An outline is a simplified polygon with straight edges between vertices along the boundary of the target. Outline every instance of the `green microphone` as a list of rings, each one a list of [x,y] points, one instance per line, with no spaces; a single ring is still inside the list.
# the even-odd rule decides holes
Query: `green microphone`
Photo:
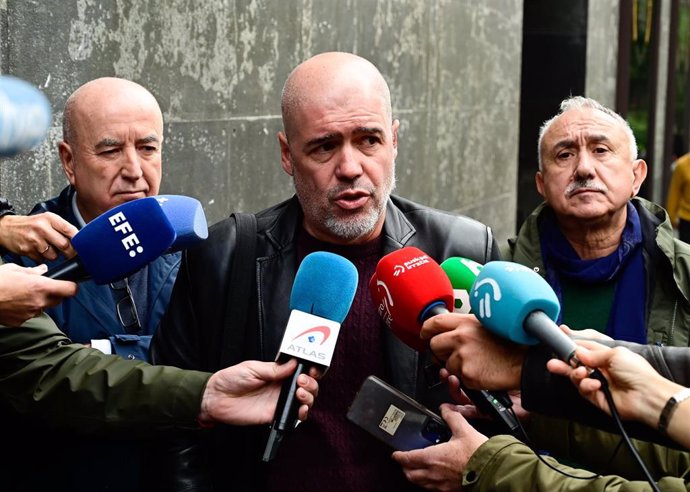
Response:
[[[469,314],[471,309],[469,293],[477,276],[482,268],[482,265],[470,259],[458,257],[451,257],[444,261],[440,265],[445,272],[452,285],[454,293],[454,313]]]

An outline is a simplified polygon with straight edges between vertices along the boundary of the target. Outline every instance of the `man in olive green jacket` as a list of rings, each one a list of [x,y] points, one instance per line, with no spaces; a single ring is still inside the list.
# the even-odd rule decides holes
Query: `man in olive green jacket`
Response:
[[[688,346],[690,329],[690,248],[672,237],[667,215],[660,207],[635,197],[646,176],[646,163],[637,157],[635,139],[627,122],[613,111],[590,99],[575,97],[563,101],[560,113],[543,125],[539,140],[539,171],[536,177],[537,188],[547,204],[540,207],[522,228],[507,257],[539,271],[555,289],[562,306],[563,322],[575,328],[594,328],[614,338],[642,343],[658,343]],[[445,360],[448,370],[457,375],[470,387],[497,390],[519,389],[524,348],[501,340],[487,332],[472,315],[457,315],[454,321],[427,320],[422,332],[431,342],[435,355]],[[609,463],[620,438],[581,425],[537,416],[530,423],[529,433],[539,448],[594,469],[599,463],[609,473],[620,474],[628,479],[637,478],[638,469],[625,452]],[[448,465],[445,477],[430,477],[431,464],[436,460],[434,447],[396,456],[415,483],[425,486],[432,478],[436,487],[458,487],[459,471],[480,461],[496,466],[516,460],[512,465],[520,467],[518,442],[493,438],[478,449],[458,445],[458,455],[476,450],[478,454],[459,461],[463,466]],[[646,444],[642,455],[660,472],[654,475],[683,477],[690,472],[689,454]],[[509,474],[516,491],[529,487],[543,464],[529,462],[520,474]],[[500,490],[494,482],[478,490]],[[498,459],[507,443],[511,444],[504,459]]]

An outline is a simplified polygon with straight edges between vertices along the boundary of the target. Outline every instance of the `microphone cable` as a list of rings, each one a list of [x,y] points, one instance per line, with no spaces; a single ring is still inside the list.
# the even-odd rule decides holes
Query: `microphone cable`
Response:
[[[624,440],[629,450],[654,492],[660,492],[658,485],[651,475],[627,433],[625,429],[615,404],[606,379],[602,373],[597,368],[587,376],[601,381],[601,390],[604,394],[612,416],[621,434],[623,439],[617,446],[612,456],[612,460]],[[601,474],[594,474],[587,476],[576,476],[557,468],[543,458],[543,456],[535,449],[519,419],[517,419],[519,427],[519,432],[520,436],[515,436],[522,438],[524,443],[531,449],[541,462],[554,471],[570,478],[585,480],[591,480],[601,476]],[[508,410],[515,415],[512,405]]]
[[[603,374],[598,369],[594,369],[589,375],[589,377],[599,380],[601,383],[601,391],[603,392],[609,407],[610,412],[619,429],[628,448],[634,458],[635,459],[650,485],[655,492],[661,492],[643,461],[627,433],[625,429],[615,404],[607,381]]]

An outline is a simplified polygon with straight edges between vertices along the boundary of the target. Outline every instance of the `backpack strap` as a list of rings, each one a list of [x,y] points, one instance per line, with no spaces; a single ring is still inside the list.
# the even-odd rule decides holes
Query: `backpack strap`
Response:
[[[243,355],[247,329],[246,324],[253,283],[253,275],[255,271],[257,224],[255,215],[248,213],[233,213],[232,216],[236,223],[236,238],[234,252],[228,277],[224,329],[221,337],[220,358],[220,367],[226,367],[240,362]]]

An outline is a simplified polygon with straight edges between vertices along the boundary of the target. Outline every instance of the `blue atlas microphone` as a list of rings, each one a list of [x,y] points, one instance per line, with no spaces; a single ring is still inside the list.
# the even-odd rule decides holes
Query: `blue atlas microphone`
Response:
[[[156,199],[151,196],[124,203],[102,214],[84,226],[71,240],[77,255],[69,260],[50,269],[44,275],[50,278],[77,281],[93,279],[96,284],[105,284],[119,280],[132,274],[160,256],[172,245],[175,238],[175,231]]]
[[[298,361],[298,366],[293,376],[285,380],[278,401],[271,430],[263,456],[263,461],[267,462],[273,459],[285,434],[294,429],[298,422],[297,414],[300,405],[296,398],[297,379],[300,374],[307,373],[312,366],[325,370],[330,365],[341,324],[349,311],[357,288],[358,274],[354,265],[348,260],[336,254],[325,252],[315,252],[306,256],[297,271],[290,298],[290,306],[291,312],[277,358],[278,361],[285,361],[295,357]]]
[[[39,90],[29,83],[15,77],[4,75],[0,77],[0,157],[10,157],[20,152],[31,149],[43,142],[51,122],[51,108],[46,96]]]
[[[168,252],[176,252],[193,246],[204,240],[208,237],[208,227],[206,217],[201,203],[196,199],[191,197],[179,195],[159,195],[154,197],[158,202],[166,216],[175,230],[175,239]]]
[[[529,268],[516,263],[500,261],[486,263],[479,273],[470,292],[470,301],[473,312],[484,326],[495,334],[519,344],[534,345],[541,342],[553,350],[559,358],[573,365],[579,364],[575,356],[576,346],[572,339],[563,333],[555,322],[558,318],[560,307],[558,299],[550,285],[538,274]]]

